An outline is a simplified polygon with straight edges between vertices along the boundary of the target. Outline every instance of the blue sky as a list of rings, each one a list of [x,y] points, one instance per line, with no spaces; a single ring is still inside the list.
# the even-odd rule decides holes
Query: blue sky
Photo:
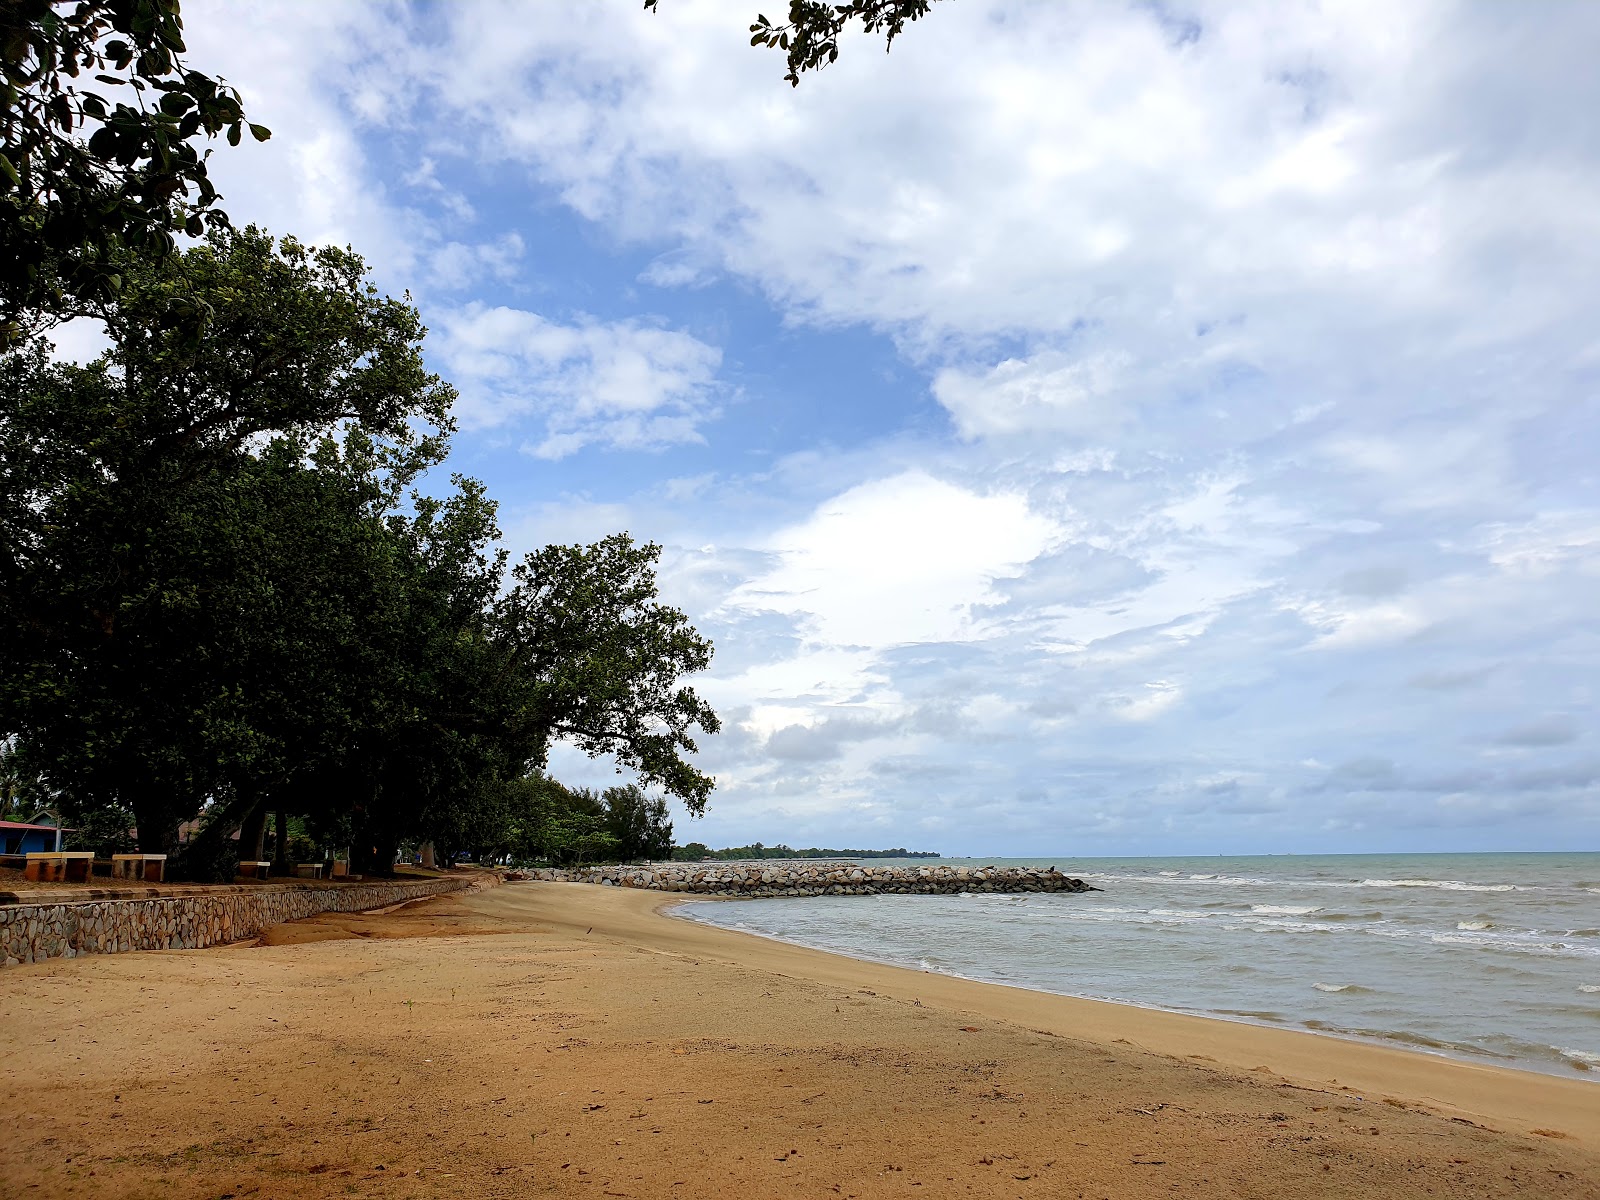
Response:
[[[790,90],[779,57],[747,46],[755,0],[667,0],[650,16],[633,0],[511,3],[185,5],[193,62],[230,78],[274,140],[217,154],[214,166],[234,218],[359,249],[386,290],[410,290],[430,325],[429,360],[463,392],[452,467],[488,481],[513,551],[625,529],[664,546],[662,588],[717,643],[716,667],[698,683],[727,721],[700,756],[720,785],[704,821],[679,820],[679,840],[934,848],[952,854],[1600,848],[1600,750],[1596,737],[1600,325],[1600,84],[1587,57],[1600,32],[1594,5],[948,2],[891,53],[856,39],[835,67]],[[553,765],[572,782],[610,780],[610,768],[561,751]]]

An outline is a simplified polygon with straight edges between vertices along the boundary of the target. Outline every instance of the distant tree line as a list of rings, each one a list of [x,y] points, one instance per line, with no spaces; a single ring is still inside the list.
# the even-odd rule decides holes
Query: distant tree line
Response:
[[[457,826],[435,828],[434,847],[441,861],[463,856],[477,862],[505,862],[515,865],[577,866],[591,863],[662,860],[672,856],[673,828],[666,800],[632,783],[599,790],[566,787],[546,774],[535,772],[516,779],[502,781],[473,805],[456,808]]]
[[[938,852],[912,851],[902,848],[875,850],[818,848],[795,849],[781,843],[774,846],[766,846],[759,842],[751,845],[712,850],[697,841],[674,849],[673,858],[682,861],[721,860],[855,858],[865,859],[884,858],[932,859],[942,857]]]
[[[663,792],[701,814],[714,782],[690,764],[696,730],[717,731],[717,715],[681,679],[710,665],[712,646],[656,594],[657,548],[619,532],[592,545],[550,546],[512,562],[499,545],[495,503],[476,479],[427,477],[447,457],[454,389],[424,366],[422,320],[409,299],[381,296],[356,253],[234,227],[218,206],[197,141],[247,129],[235,93],[185,65],[176,0],[21,1],[0,6],[6,103],[0,110],[0,242],[8,265],[0,271],[0,750],[10,798],[47,805],[99,840],[136,828],[139,849],[171,854],[174,876],[223,878],[266,843],[269,814],[281,848],[294,836],[350,849],[358,871],[387,872],[403,844],[571,861],[668,853]],[[612,758],[645,786],[569,793],[542,772],[556,740]],[[72,318],[100,321],[111,347],[87,366],[55,360],[51,335]],[[180,845],[179,825],[200,822]]]

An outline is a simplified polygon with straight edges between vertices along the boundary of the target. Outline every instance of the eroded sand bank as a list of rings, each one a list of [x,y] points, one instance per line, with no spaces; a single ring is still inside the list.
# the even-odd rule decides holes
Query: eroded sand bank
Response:
[[[302,1196],[777,1196],[1322,1197],[1520,1196],[1593,1198],[1600,1175],[1600,1086],[1291,1033],[1048,996],[857,962],[656,915],[661,894],[556,884],[516,884],[376,915],[319,917],[271,931],[262,945],[59,961],[0,972],[0,1195],[141,1197]]]

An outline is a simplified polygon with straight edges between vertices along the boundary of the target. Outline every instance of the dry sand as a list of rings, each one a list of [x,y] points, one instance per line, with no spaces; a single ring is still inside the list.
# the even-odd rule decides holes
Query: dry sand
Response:
[[[660,894],[527,882],[368,915],[320,917],[271,930],[260,945],[87,958],[0,970],[0,1196],[208,1197],[477,1196],[1001,1197],[1584,1197],[1600,1197],[1600,1086],[1303,1035],[1037,994],[866,964],[659,916]]]

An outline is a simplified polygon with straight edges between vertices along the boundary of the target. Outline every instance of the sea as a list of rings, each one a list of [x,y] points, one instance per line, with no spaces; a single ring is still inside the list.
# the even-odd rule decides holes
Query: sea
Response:
[[[1083,894],[822,897],[688,902],[672,910],[677,916],[877,962],[1043,991],[1371,1041],[1456,1058],[1600,1081],[1600,853],[1378,855],[872,860],[873,865],[1051,865],[1102,890]]]

